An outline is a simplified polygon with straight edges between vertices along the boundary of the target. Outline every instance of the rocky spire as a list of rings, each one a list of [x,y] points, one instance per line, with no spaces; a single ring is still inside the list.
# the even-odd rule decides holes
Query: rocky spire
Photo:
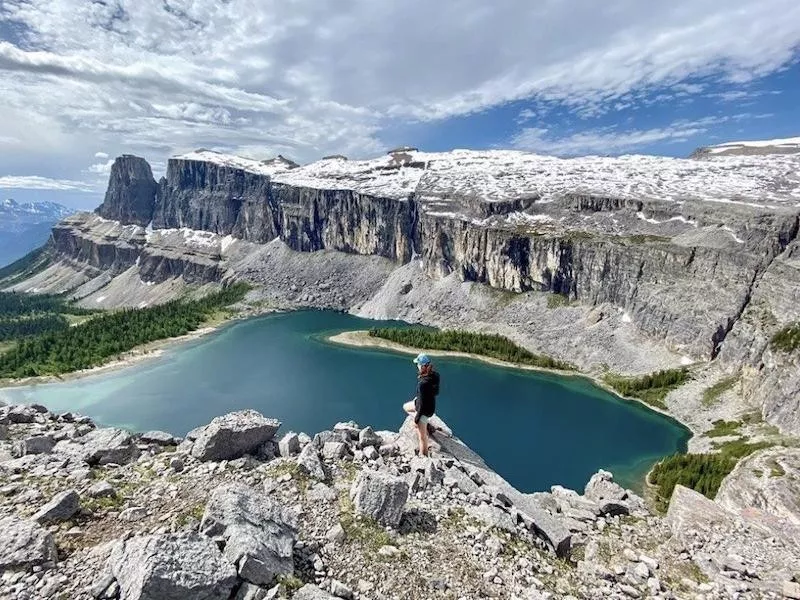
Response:
[[[105,218],[119,221],[124,224],[137,224],[145,226],[151,221],[154,209],[157,186],[150,165],[143,158],[131,155],[122,155],[116,159],[112,167],[107,191],[103,203],[96,210],[97,214]]]

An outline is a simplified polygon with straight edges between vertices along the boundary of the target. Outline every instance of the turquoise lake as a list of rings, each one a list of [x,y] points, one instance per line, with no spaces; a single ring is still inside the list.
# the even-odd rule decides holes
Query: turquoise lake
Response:
[[[405,416],[400,406],[415,393],[416,372],[409,356],[379,350],[342,347],[324,341],[330,333],[399,323],[378,323],[335,312],[305,311],[270,315],[233,323],[208,336],[167,349],[162,356],[126,368],[62,383],[0,389],[0,399],[13,402],[40,402],[54,411],[74,411],[89,415],[100,423],[139,430],[160,429],[180,435],[228,411],[252,407],[283,422],[282,431],[304,431],[311,434],[349,419],[379,429],[398,430]],[[610,469],[623,485],[638,488],[646,471],[661,456],[684,450],[690,433],[678,423],[640,405],[617,398],[583,379],[494,367],[474,360],[441,358],[435,361],[442,380],[436,413],[494,469],[522,491],[541,491],[557,483],[580,491],[597,468]]]

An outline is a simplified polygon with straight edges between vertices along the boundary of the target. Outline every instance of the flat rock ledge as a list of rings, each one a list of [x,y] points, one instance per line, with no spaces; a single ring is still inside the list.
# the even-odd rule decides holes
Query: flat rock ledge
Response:
[[[653,513],[641,497],[619,485],[607,470],[593,474],[582,493],[557,486],[537,493],[521,493],[493,471],[440,420],[433,419],[432,457],[417,457],[414,426],[408,419],[397,432],[376,430],[347,421],[312,436],[291,432],[276,438],[280,423],[249,410],[221,416],[181,438],[162,432],[132,433],[116,428],[97,428],[90,419],[70,413],[52,414],[45,407],[0,407],[0,532],[0,598],[19,600],[68,599],[85,600],[259,600],[285,598],[308,600],[472,599],[547,600],[648,598],[707,600],[800,597],[800,555],[795,524],[797,451],[768,449],[747,460],[763,474],[753,479],[752,468],[736,470],[722,486],[718,503],[678,485],[666,517]]]

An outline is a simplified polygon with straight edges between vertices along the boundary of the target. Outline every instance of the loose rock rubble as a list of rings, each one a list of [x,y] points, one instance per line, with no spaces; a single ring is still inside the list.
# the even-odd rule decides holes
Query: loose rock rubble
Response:
[[[601,470],[590,479],[583,494],[554,485],[550,491],[527,494],[514,489],[436,419],[431,458],[414,456],[416,436],[412,423],[404,423],[399,432],[377,431],[346,422],[311,437],[302,433],[277,436],[280,424],[253,411],[231,412],[188,434],[184,441],[159,431],[136,435],[117,429],[96,428],[90,420],[73,414],[56,415],[38,407],[0,407],[5,436],[0,450],[0,599],[33,600],[48,598],[84,600],[258,600],[293,597],[300,600],[479,599],[551,600],[647,598],[700,600],[798,597],[799,552],[778,534],[755,530],[742,516],[679,486],[667,518],[652,513],[640,497],[616,484],[611,474]],[[29,439],[46,437],[57,441],[39,452],[11,452]]]

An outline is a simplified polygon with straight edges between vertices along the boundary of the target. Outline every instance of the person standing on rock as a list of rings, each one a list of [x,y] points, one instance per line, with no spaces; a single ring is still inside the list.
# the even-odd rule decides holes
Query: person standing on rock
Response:
[[[439,391],[440,375],[433,368],[430,358],[425,354],[419,354],[413,361],[418,370],[417,391],[416,397],[411,401],[405,403],[403,407],[406,413],[413,417],[417,429],[419,440],[419,454],[427,457],[429,450],[429,444],[428,440],[429,428],[434,429],[429,424],[429,420],[435,413],[435,401]]]

